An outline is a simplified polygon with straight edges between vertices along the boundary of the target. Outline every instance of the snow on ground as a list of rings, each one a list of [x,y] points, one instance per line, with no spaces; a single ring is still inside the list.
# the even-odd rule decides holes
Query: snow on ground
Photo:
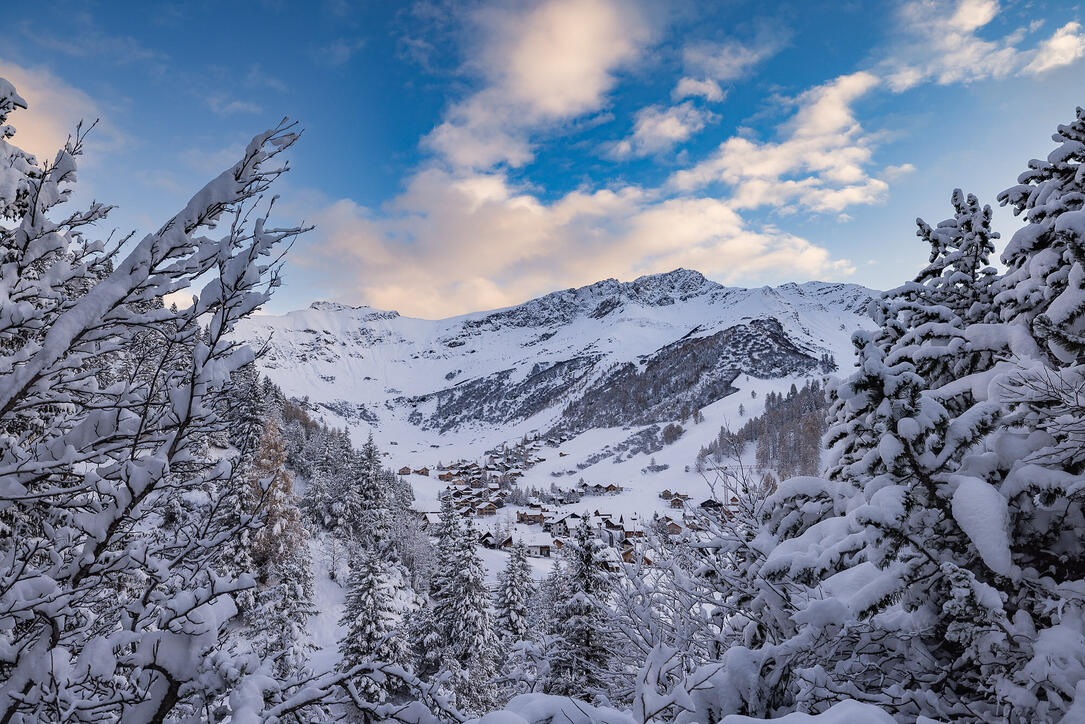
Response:
[[[310,663],[315,673],[321,673],[333,670],[338,660],[338,643],[344,632],[339,622],[344,612],[345,592],[338,582],[331,580],[322,538],[310,539],[310,546],[314,576],[314,606],[316,613],[309,621],[308,629],[317,650],[312,653]]]
[[[479,546],[478,550],[483,564],[487,570],[486,582],[489,587],[494,588],[497,583],[498,575],[506,565],[509,558],[509,551],[490,549]],[[557,559],[552,558],[528,557],[528,561],[533,578],[538,581],[545,577]]]

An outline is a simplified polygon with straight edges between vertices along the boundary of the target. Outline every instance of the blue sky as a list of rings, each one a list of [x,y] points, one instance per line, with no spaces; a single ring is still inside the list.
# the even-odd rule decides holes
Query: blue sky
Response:
[[[727,3],[639,0],[542,0],[535,2],[196,2],[177,5],[62,1],[9,7],[0,74],[15,83],[32,108],[11,117],[17,144],[47,155],[79,118],[101,118],[81,167],[79,196],[118,204],[111,221],[120,231],[154,229],[208,178],[230,165],[250,136],[288,115],[306,128],[280,190],[282,216],[318,225],[291,253],[284,285],[268,311],[285,311],[321,298],[391,308],[413,316],[436,317],[513,304],[557,288],[688,267],[724,283],[746,286],[813,279],[846,280],[886,289],[914,273],[926,258],[913,230],[916,215],[934,223],[948,215],[950,191],[958,185],[992,203],[1033,157],[1047,155],[1053,130],[1085,102],[1085,33],[1082,6],[1071,2],[948,1]],[[995,220],[1006,239],[1016,226],[1012,215],[998,209]]]

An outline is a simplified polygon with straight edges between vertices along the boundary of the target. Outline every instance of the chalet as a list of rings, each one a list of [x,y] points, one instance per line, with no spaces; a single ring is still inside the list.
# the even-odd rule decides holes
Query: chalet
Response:
[[[695,516],[693,517],[686,517],[684,520],[686,527],[694,531],[702,531],[708,529],[701,518]]]
[[[628,564],[633,563],[636,559],[635,549],[631,546],[627,546],[621,552],[621,557],[623,562]],[[649,566],[653,565],[651,560],[646,556],[642,555],[641,558],[643,565]]]
[[[634,517],[627,521],[624,520],[624,516],[619,518],[619,523],[622,527],[624,536],[627,539],[637,537],[643,537],[644,532],[638,520]]]
[[[543,525],[544,530],[556,536],[568,536],[573,528],[577,525],[583,517],[575,513],[571,513],[552,520],[548,526],[545,521]]]
[[[409,466],[404,466],[398,470],[398,474],[402,476],[409,475],[412,471]]]
[[[522,510],[517,510],[517,523],[537,525],[542,525],[547,513],[547,509],[539,507],[539,508],[530,509],[526,511]]]
[[[709,498],[700,503],[699,507],[707,512],[717,513],[724,505],[714,498]]]
[[[621,570],[621,566],[623,562],[622,557],[616,549],[608,547],[601,550],[600,567],[610,572],[617,572]]]
[[[490,531],[486,531],[479,536],[479,543],[487,548],[494,549],[506,549],[511,547],[513,543],[512,535],[506,534],[500,534]]]
[[[673,509],[680,509],[684,507],[685,501],[683,498],[675,496],[670,499],[670,507]]]
[[[611,494],[616,494],[622,492],[623,487],[616,484],[612,483],[606,486],[605,489],[606,493]]]
[[[492,501],[488,501],[476,507],[476,512],[479,517],[490,516],[496,515],[497,511],[497,506]]]
[[[424,476],[429,476],[429,470],[426,466],[418,469],[413,470],[413,474]]]
[[[623,524],[617,521],[614,521],[611,517],[604,517],[601,521],[604,528],[611,531],[622,531],[624,528]]]
[[[670,490],[666,489],[659,494],[660,498],[664,500],[670,500],[674,494]]]
[[[435,529],[439,523],[439,512],[425,512],[421,514],[421,526],[422,530],[426,530]]]
[[[440,481],[447,482],[451,482],[455,477],[454,473],[450,472],[441,473],[437,476]]]
[[[669,535],[675,535],[680,534],[683,530],[683,526],[669,517],[665,516],[661,519],[663,530]]]
[[[552,546],[553,542],[551,538],[543,536],[535,536],[521,541],[526,545],[527,555],[535,557],[551,557]]]

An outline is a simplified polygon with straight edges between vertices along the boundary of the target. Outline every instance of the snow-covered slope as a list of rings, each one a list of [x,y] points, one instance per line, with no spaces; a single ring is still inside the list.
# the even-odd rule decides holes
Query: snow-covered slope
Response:
[[[380,445],[397,459],[409,449],[452,447],[463,455],[479,455],[485,448],[531,431],[559,431],[566,436],[605,426],[645,425],[679,418],[681,411],[702,408],[737,390],[733,383],[739,375],[768,379],[821,373],[824,355],[832,355],[841,366],[850,365],[850,333],[871,323],[864,310],[875,292],[858,285],[815,282],[749,289],[723,287],[694,271],[678,270],[621,283],[611,278],[582,288],[555,292],[514,307],[439,320],[411,319],[393,312],[321,302],[281,316],[259,316],[246,319],[239,333],[254,343],[271,340],[259,366],[290,396],[307,397],[335,424],[346,424],[360,436],[372,429]]]

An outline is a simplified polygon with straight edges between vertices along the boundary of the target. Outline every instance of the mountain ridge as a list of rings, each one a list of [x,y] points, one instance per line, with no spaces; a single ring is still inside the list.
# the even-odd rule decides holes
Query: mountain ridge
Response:
[[[409,318],[397,312],[317,300],[305,310],[248,318],[237,330],[241,339],[270,340],[258,366],[291,396],[303,397],[360,435],[372,430],[387,443],[441,436],[507,439],[530,430],[576,434],[597,426],[648,425],[679,418],[680,410],[698,409],[736,391],[733,382],[741,374],[765,378],[824,373],[831,359],[845,365],[850,358],[850,334],[857,328],[873,324],[864,309],[879,292],[854,284],[823,282],[793,283],[749,289],[724,286],[693,270],[679,269],[623,282],[608,278],[582,287],[554,291],[517,305],[436,320]]]

